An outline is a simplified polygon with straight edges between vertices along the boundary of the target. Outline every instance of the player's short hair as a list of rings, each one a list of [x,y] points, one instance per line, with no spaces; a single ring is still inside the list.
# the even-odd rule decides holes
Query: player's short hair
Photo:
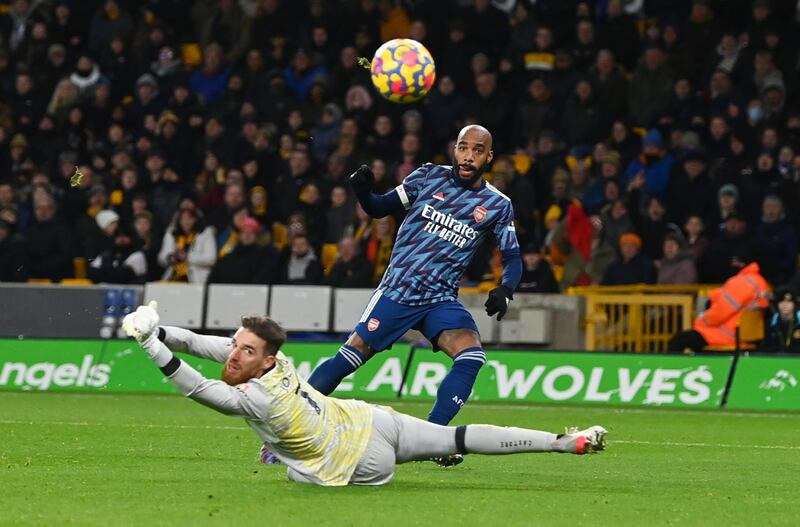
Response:
[[[241,326],[266,341],[266,350],[268,355],[275,355],[286,339],[286,333],[277,322],[266,316],[246,315],[241,317]]]

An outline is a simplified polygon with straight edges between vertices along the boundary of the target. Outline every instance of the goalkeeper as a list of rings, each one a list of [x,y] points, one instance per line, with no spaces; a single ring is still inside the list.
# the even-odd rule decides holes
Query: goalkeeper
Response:
[[[583,454],[604,449],[606,430],[598,426],[561,435],[519,428],[506,428],[487,425],[442,426],[357,400],[341,400],[322,395],[300,377],[280,349],[286,334],[279,325],[267,317],[246,316],[232,338],[199,335],[183,328],[160,326],[155,301],[124,317],[123,327],[128,335],[134,337],[167,378],[185,395],[224,414],[243,417],[259,437],[288,468],[288,477],[294,481],[328,486],[385,484],[392,479],[396,464],[457,453],[502,454],[529,452],[562,452]],[[174,355],[173,350],[224,363],[221,380],[208,379]]]

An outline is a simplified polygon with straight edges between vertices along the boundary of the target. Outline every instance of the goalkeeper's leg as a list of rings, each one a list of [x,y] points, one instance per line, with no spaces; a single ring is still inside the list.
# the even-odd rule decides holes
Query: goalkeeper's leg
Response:
[[[471,453],[493,455],[540,452],[555,452],[583,454],[604,449],[606,430],[598,425],[581,431],[572,428],[567,434],[556,434],[535,430],[513,427],[502,427],[490,425],[469,425],[450,427],[438,425],[403,414],[394,413],[399,425],[399,434],[396,459],[398,463],[419,460],[426,460],[432,457]]]

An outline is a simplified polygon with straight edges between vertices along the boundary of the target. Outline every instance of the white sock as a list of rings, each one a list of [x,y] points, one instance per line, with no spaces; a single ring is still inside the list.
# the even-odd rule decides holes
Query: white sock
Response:
[[[554,450],[553,445],[557,438],[556,434],[541,431],[512,427],[502,427],[490,425],[467,425],[464,437],[464,445],[468,453],[485,454],[507,454],[527,452],[548,452]]]

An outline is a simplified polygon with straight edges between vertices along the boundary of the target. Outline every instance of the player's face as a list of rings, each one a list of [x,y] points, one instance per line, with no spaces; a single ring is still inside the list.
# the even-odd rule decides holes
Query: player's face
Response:
[[[264,371],[271,367],[275,361],[275,357],[266,353],[266,341],[245,328],[239,328],[233,337],[230,346],[229,356],[222,371],[222,380],[231,386],[243,383],[250,379],[260,377]]]
[[[487,165],[493,158],[493,152],[491,149],[491,137],[487,134],[475,129],[468,129],[460,134],[455,146],[454,154],[456,173],[461,181],[468,186],[472,186],[479,180],[486,169]]]

